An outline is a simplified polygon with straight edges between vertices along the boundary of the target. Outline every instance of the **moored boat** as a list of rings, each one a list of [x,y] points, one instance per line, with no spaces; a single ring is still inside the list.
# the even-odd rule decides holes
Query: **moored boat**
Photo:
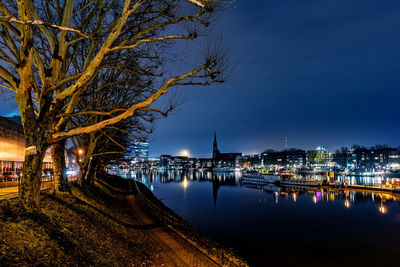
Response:
[[[279,181],[279,185],[284,186],[299,186],[310,187],[308,186],[314,187],[318,187],[322,185],[322,181],[317,181],[312,179],[294,178],[292,179],[284,179]]]
[[[244,174],[243,177],[243,182],[246,183],[274,183],[279,181],[279,176],[274,174],[264,174],[254,173],[250,173],[248,174]]]

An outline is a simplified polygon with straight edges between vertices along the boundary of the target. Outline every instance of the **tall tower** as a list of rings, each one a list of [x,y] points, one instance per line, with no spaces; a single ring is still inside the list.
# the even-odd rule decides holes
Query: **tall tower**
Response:
[[[218,148],[216,136],[216,131],[214,134],[213,150],[212,158],[214,159],[218,159],[220,154],[220,152]]]

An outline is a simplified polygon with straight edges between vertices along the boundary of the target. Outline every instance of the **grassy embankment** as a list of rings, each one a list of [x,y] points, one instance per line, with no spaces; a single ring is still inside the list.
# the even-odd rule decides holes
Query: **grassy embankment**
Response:
[[[71,186],[72,194],[64,193],[43,192],[41,202],[41,212],[36,218],[25,214],[17,199],[0,201],[0,265],[81,265],[111,265],[115,266],[138,265],[142,264],[151,265],[157,262],[158,249],[153,242],[146,234],[133,216],[129,216],[130,212],[125,200],[104,185],[98,184],[94,187],[89,189],[82,189],[76,186]]]

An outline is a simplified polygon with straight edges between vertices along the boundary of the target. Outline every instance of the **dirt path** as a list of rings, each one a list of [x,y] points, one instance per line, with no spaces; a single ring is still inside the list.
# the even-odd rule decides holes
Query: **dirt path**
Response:
[[[169,261],[165,265],[172,266],[220,266],[213,261],[192,245],[168,227],[169,226],[163,225],[157,226],[157,224],[141,207],[146,204],[136,195],[126,195],[127,201],[131,206],[133,215],[145,225],[155,225],[155,227],[147,230],[154,240],[165,253],[164,257]]]

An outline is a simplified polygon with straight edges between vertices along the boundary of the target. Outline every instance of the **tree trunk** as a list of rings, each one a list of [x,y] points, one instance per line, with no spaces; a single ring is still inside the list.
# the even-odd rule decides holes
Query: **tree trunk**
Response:
[[[79,170],[78,181],[78,185],[82,187],[85,183],[86,170],[85,166],[81,165],[79,165],[80,169]]]
[[[93,185],[94,183],[94,172],[96,165],[93,159],[91,158],[90,157],[89,161],[86,174],[85,175],[85,181],[89,184]]]
[[[97,166],[95,173],[95,180],[98,181],[102,178],[101,177],[105,172],[105,168],[99,160]]]
[[[23,176],[22,176],[20,189],[19,196],[25,208],[28,213],[36,214],[39,212],[40,192],[41,185],[42,171],[43,159],[45,154],[45,150],[41,149],[43,150],[35,151],[38,153],[29,155],[25,154],[24,169]]]
[[[66,140],[62,140],[52,145],[51,152],[52,159],[53,161],[54,175],[55,187],[55,191],[65,192],[66,191],[70,191],[67,182],[67,176],[65,172],[66,171],[65,156],[65,146]]]

